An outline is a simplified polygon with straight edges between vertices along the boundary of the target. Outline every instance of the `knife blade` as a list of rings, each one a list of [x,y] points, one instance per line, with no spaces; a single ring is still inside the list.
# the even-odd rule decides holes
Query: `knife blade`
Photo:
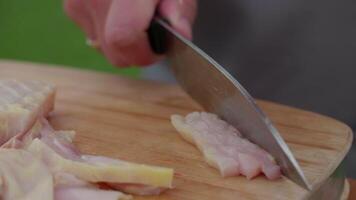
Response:
[[[170,27],[171,26],[162,19],[155,17],[148,31],[150,42],[153,50],[157,53],[165,53],[172,72],[180,85],[185,91],[207,111],[214,113],[237,128],[247,138],[269,152],[276,160],[281,167],[283,174],[291,180],[306,189],[311,190],[311,187],[304,175],[302,170],[289,148],[271,121],[262,111],[257,105],[249,93],[243,88],[241,84],[220,65],[209,56],[191,42],[186,39]]]

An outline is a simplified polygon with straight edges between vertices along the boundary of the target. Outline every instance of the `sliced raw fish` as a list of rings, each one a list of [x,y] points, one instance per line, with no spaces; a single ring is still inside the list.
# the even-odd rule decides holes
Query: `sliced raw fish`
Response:
[[[163,192],[163,191],[169,189],[166,187],[158,187],[141,184],[133,183],[109,183],[109,182],[105,184],[107,185],[111,188],[116,189],[123,192],[131,194],[144,196],[149,195],[158,195]],[[101,156],[85,155],[83,155],[82,158],[85,162],[93,164],[97,164],[102,165],[103,163],[107,164],[116,165],[120,165],[124,164],[124,162],[119,160]]]
[[[77,160],[81,160],[81,155],[78,149],[72,143],[75,133],[74,131],[55,131],[50,125],[46,119],[42,118],[37,120],[33,127],[28,131],[24,133],[19,134],[15,136],[0,147],[5,148],[13,148],[24,149],[32,143],[35,138],[39,138],[48,145],[54,150],[62,156],[69,159]]]
[[[6,148],[21,149],[30,144],[34,138],[39,138],[41,134],[41,130],[43,129],[43,125],[39,120],[37,121],[36,121],[32,128],[29,131],[22,133],[16,135],[10,139],[2,145],[1,144],[1,148]]]
[[[122,193],[117,191],[107,190],[101,190],[96,188],[84,187],[69,186],[67,187],[60,187],[56,188],[55,193],[55,200],[108,200],[129,200],[133,198],[129,195],[126,195]]]
[[[118,191],[100,189],[94,184],[89,183],[81,180],[70,174],[60,173],[55,174],[55,191],[54,189],[55,196],[55,200],[94,200],[98,199],[105,200],[129,200],[133,198],[129,195],[126,195]]]
[[[109,181],[104,177],[95,177],[98,176],[102,176],[110,172],[110,170],[116,173],[122,168],[134,174],[127,173],[132,177],[140,177],[145,180],[145,176],[141,174],[145,174],[152,173],[149,171],[144,172],[144,170],[151,169],[152,166],[140,165],[102,156],[85,155],[80,153],[78,149],[71,143],[76,132],[72,131],[55,131],[50,125],[46,119],[39,119],[32,128],[32,129],[25,133],[14,137],[2,146],[5,148],[19,148],[25,149],[29,148],[32,143],[35,139],[41,141],[41,145],[44,149],[40,150],[45,153],[47,149],[46,156],[40,155],[41,159],[53,157],[50,155],[56,155],[52,158],[56,161],[43,160],[50,166],[54,166],[50,169],[55,173],[65,172],[58,163],[62,163],[63,159],[67,165],[63,165],[67,169],[74,170],[73,174],[83,169],[87,169],[88,165],[93,171],[87,173],[96,178],[96,180],[84,178],[83,180],[100,183],[105,182],[110,188],[132,194],[141,195],[157,195],[170,187],[160,187],[147,184],[143,184],[140,182],[136,183],[135,180],[126,180],[124,183],[120,178],[115,179],[120,181]],[[163,177],[167,179],[171,182],[173,178],[173,170],[165,168],[156,167],[152,167],[153,170],[157,172],[156,174],[150,174],[154,176],[157,175],[159,179]],[[79,162],[82,169],[76,168]],[[131,169],[128,165],[132,165],[137,167]],[[76,164],[67,164],[71,162]],[[55,159],[58,157],[62,159]]]
[[[0,149],[0,200],[53,200],[53,177],[48,168],[41,160],[34,156],[30,153],[24,150],[14,149]]]
[[[0,145],[4,143],[15,135],[28,131],[40,116],[45,116],[53,109],[54,103],[55,89],[53,86],[37,81],[27,81],[5,80],[0,80]]]
[[[110,187],[117,190],[130,194],[144,196],[154,195],[158,195],[162,193],[163,191],[167,190],[167,188],[157,187],[144,185],[136,184],[109,184]]]
[[[172,115],[171,120],[173,125],[184,139],[196,145],[203,154],[208,164],[219,170],[222,176],[235,176],[241,174],[250,179],[257,176],[262,172],[269,179],[278,179],[281,175],[280,167],[276,164],[272,156],[266,151],[242,137],[241,133],[235,128],[219,118],[214,114],[203,112],[193,112],[185,117],[178,115]]]
[[[79,200],[83,199],[122,200],[132,199],[130,195],[126,195],[116,190],[134,194],[145,195],[158,194],[164,190],[172,187],[173,169],[133,163],[101,156],[83,155],[72,142],[75,135],[74,131],[55,131],[45,118],[54,107],[55,88],[50,85],[37,81],[0,80],[0,183],[0,200],[7,200],[17,199],[22,200],[53,200]],[[101,188],[103,184],[108,185],[107,189]]]
[[[39,139],[34,139],[27,149],[28,151],[37,156],[46,163],[53,172],[65,172],[74,175],[80,179],[85,181],[92,182],[124,183],[133,183],[142,184],[150,186],[172,188],[173,170],[168,168],[150,166],[141,164],[137,164],[124,161],[117,161],[117,164],[103,162],[99,163],[86,162],[85,161],[67,159],[63,157],[45,143]]]

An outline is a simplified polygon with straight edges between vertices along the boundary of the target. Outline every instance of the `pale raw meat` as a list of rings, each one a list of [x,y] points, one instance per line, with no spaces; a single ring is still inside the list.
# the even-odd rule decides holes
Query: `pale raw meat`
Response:
[[[26,148],[35,138],[39,138],[62,156],[70,159],[77,160],[81,160],[80,156],[81,156],[80,152],[77,149],[72,142],[75,132],[73,131],[55,131],[50,125],[46,119],[42,118],[43,119],[39,119],[29,131],[25,133],[19,134],[9,140],[9,141],[2,145],[3,148],[19,148],[17,149]]]
[[[150,186],[142,184],[126,183],[107,183],[108,186],[114,189],[125,192],[131,194],[144,196],[147,195],[158,195],[168,188],[166,187],[160,187]],[[99,165],[103,163],[115,165],[121,165],[125,163],[123,162],[118,160],[100,156],[84,155],[83,154],[82,159],[89,163],[95,164],[99,164]]]
[[[92,182],[121,183],[125,183],[141,184],[149,186],[170,188],[172,183],[173,175],[173,170],[168,168],[158,167],[132,163],[116,159],[108,158],[103,156],[83,155],[77,149],[71,142],[71,138],[68,138],[68,135],[74,135],[74,132],[62,131],[55,131],[44,118],[42,119],[40,132],[39,134],[33,134],[34,130],[28,131],[32,134],[25,134],[28,138],[32,138],[31,144],[23,146],[35,155],[39,156],[56,172],[67,172],[74,175],[83,180]],[[32,137],[34,135],[38,135],[38,139]]]
[[[172,115],[171,120],[173,125],[178,131],[184,139],[196,145],[203,154],[208,164],[220,171],[221,175],[225,177],[230,176],[235,176],[241,174],[250,179],[258,175],[262,172],[267,178],[272,180],[280,177],[281,175],[280,167],[275,162],[273,158],[264,150],[246,139],[243,138],[238,130],[224,121],[220,119],[214,114],[202,112],[193,112],[185,117],[178,115]]]
[[[77,179],[75,176],[69,174],[61,173],[57,173],[55,176],[55,192],[54,190],[55,196],[55,200],[84,200],[93,199],[108,200],[129,200],[133,198],[129,195],[126,195],[122,193],[117,191],[107,190],[98,189],[96,185]]]
[[[23,148],[31,143],[34,138],[36,138],[40,137],[41,131],[43,127],[43,125],[40,121],[36,121],[32,128],[28,131],[24,133],[17,134],[2,145],[1,144],[1,148],[12,148],[19,149]]]
[[[128,200],[132,197],[115,190],[123,191],[134,194],[147,195],[158,194],[164,190],[172,187],[173,173],[172,169],[132,163],[100,156],[84,155],[78,150],[72,142],[75,135],[74,131],[55,131],[45,118],[53,108],[54,104],[55,89],[51,85],[36,81],[28,81],[0,80],[0,176],[0,200],[9,200],[15,199],[22,200],[73,200],[91,199],[110,200]],[[108,186],[107,190],[102,188],[103,183]]]
[[[162,188],[151,186],[142,185],[138,184],[110,184],[108,185],[112,187],[110,188],[116,189],[123,192],[130,194],[143,196],[154,195],[158,195],[162,193],[164,191],[168,189],[166,188]]]
[[[170,188],[173,176],[173,170],[166,168],[149,166],[147,165],[131,163],[123,161],[117,161],[121,164],[103,163],[92,163],[67,159],[63,157],[52,149],[46,144],[39,139],[34,139],[30,146],[26,150],[37,156],[48,165],[52,172],[65,172],[74,175],[80,179],[90,182],[126,183],[135,183],[158,187],[165,187]]]
[[[52,175],[46,165],[42,161],[35,157],[30,153],[23,150],[7,149],[0,149],[0,195],[0,199],[5,200],[53,200],[53,179]]]
[[[29,130],[40,116],[46,116],[53,108],[54,103],[55,89],[51,85],[36,81],[26,81],[4,80],[0,80],[0,145],[4,143],[12,137],[18,134],[23,133]]]
[[[67,159],[74,160],[81,160],[81,154],[79,151],[72,142],[75,132],[73,131],[55,131],[50,125],[47,120],[42,118],[41,120],[42,128],[40,131],[40,139],[52,149],[63,157]]]
[[[94,182],[104,182],[113,189],[115,189],[132,194],[141,195],[155,195],[159,194],[169,187],[172,181],[173,175],[173,170],[165,168],[146,166],[148,165],[140,165],[101,156],[83,155],[80,153],[72,143],[73,137],[76,133],[73,131],[55,131],[44,118],[36,122],[31,130],[24,134],[15,137],[3,145],[3,147],[10,148],[22,148],[27,149],[35,139],[41,141],[41,146],[47,150],[42,150],[48,155],[40,158],[53,158],[55,163],[45,160],[47,164],[51,164],[53,172],[57,172],[69,170],[74,174],[78,173],[79,170],[83,174],[82,170],[89,169],[96,171],[96,173],[89,172],[81,176],[87,176],[83,180]],[[160,185],[160,187],[151,185],[147,182],[144,184],[138,180],[128,179],[124,181],[119,177],[111,181],[102,176],[110,172],[114,173],[112,178],[119,173],[123,166],[124,168],[129,170],[124,173],[130,177],[141,177],[143,179],[155,180],[144,176],[145,172],[148,176],[155,175],[159,179],[165,179],[168,185],[164,186]],[[73,161],[72,164],[66,164],[64,168],[57,169],[62,165],[64,159],[67,163]],[[155,171],[155,174],[150,174],[152,170]],[[90,178],[90,176],[96,177],[96,179]],[[55,159],[58,157],[62,159]],[[131,165],[136,167],[132,168]]]
[[[58,173],[54,173],[54,179],[55,187],[60,187],[58,186],[64,187],[68,186],[83,187],[93,187],[94,185],[88,182],[81,180],[77,178],[73,175],[67,173],[59,172]]]
[[[70,186],[68,187],[62,187],[56,188],[55,195],[55,199],[58,200],[92,200],[129,200],[133,198],[130,196],[117,191],[105,190],[100,190],[96,188],[82,187],[76,187]]]

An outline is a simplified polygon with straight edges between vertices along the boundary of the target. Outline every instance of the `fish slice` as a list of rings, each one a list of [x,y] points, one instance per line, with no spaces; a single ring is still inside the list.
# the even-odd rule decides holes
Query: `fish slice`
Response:
[[[165,53],[171,69],[176,79],[183,89],[207,111],[214,113],[241,131],[245,137],[268,151],[276,160],[282,169],[283,174],[291,180],[306,189],[311,190],[311,187],[299,165],[289,148],[271,121],[262,111],[257,105],[249,93],[243,88],[241,84],[220,65],[200,49],[171,28],[163,19],[155,18],[152,23],[148,31],[150,42],[153,50],[157,53]]]

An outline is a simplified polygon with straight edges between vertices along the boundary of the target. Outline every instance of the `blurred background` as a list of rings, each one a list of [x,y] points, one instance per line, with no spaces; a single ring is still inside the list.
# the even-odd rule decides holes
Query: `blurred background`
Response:
[[[210,0],[199,1],[199,13],[195,27],[194,42],[229,70],[251,93],[254,97],[273,101],[325,114],[338,119],[346,123],[354,129],[356,128],[356,23],[356,1],[348,0],[267,0],[222,0],[218,1]],[[33,1],[12,0],[10,1],[0,0],[0,58],[32,61],[76,67],[126,75],[137,78],[144,78],[174,82],[163,63],[143,69],[133,67],[128,69],[118,69],[111,66],[102,56],[85,44],[85,38],[83,34],[64,14],[62,8],[62,1],[37,0]],[[356,178],[356,148],[353,144],[353,148],[346,161],[347,175]]]
[[[89,48],[86,44],[86,40],[83,34],[75,25],[64,13],[62,7],[62,0],[57,0],[53,1],[49,0],[28,0],[30,1],[14,0],[8,1],[4,0],[0,0],[0,58],[23,60],[48,63],[81,68],[97,70],[112,73],[118,73],[136,77],[138,76],[139,70],[135,68],[125,69],[118,69],[111,66],[102,55],[98,54],[95,49]]]

